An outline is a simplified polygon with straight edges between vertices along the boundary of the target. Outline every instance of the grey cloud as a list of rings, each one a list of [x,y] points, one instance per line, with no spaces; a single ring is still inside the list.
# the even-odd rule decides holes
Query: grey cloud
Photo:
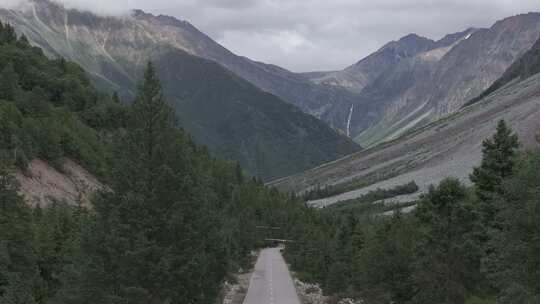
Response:
[[[236,53],[258,60],[280,65],[295,71],[329,70],[342,68],[357,61],[391,40],[395,40],[411,32],[434,39],[439,38],[448,33],[460,31],[470,27],[489,27],[497,20],[520,13],[540,10],[540,1],[535,0],[333,0],[131,0],[58,0],[71,7],[109,14],[123,14],[136,7],[153,13],[170,15],[187,20]],[[17,0],[0,0],[0,4],[11,2],[11,6]]]

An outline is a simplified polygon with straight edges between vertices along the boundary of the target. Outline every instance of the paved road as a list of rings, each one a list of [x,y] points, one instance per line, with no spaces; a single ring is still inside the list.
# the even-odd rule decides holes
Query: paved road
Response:
[[[255,266],[255,270],[251,278],[250,284],[247,295],[243,304],[300,304],[289,270],[278,248],[271,248],[262,250]]]

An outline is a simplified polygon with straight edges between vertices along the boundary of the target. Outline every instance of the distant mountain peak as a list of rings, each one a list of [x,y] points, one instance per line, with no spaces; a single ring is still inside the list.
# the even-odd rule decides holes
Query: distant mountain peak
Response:
[[[162,24],[176,26],[187,26],[185,25],[193,26],[188,21],[180,19],[176,17],[167,15],[156,15],[143,11],[145,10],[138,9],[134,9],[132,12],[132,16],[137,19],[148,20],[156,20],[161,22]]]
[[[479,30],[478,28],[470,27],[463,31],[450,34],[446,35],[435,43],[435,48],[446,47],[450,46],[463,39],[467,39],[471,37],[471,35],[475,32]]]
[[[427,41],[433,41],[433,40],[426,37],[421,36],[415,33],[411,33],[405,36],[404,36],[397,41],[400,42],[410,42]]]
[[[540,12],[530,12],[528,13],[520,14],[508,17],[504,19],[500,20],[495,23],[491,29],[495,31],[518,31],[523,28],[526,28],[537,23],[540,19]]]
[[[417,35],[419,34],[412,33],[403,37],[396,41],[391,41],[381,48],[378,52],[383,52],[389,50],[389,49],[393,51],[403,57],[410,57],[415,55],[421,52],[428,50],[433,47],[435,42],[431,39]]]

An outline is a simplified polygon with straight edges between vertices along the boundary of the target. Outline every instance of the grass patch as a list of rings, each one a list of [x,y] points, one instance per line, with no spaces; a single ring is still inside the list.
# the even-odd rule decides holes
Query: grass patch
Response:
[[[327,208],[329,209],[336,210],[348,210],[360,213],[380,213],[411,206],[417,203],[416,202],[398,203],[389,205],[383,204],[375,204],[373,203],[381,200],[390,199],[398,196],[416,193],[419,189],[418,185],[413,180],[412,182],[402,185],[397,186],[391,189],[378,189],[370,192],[356,199],[339,202]]]

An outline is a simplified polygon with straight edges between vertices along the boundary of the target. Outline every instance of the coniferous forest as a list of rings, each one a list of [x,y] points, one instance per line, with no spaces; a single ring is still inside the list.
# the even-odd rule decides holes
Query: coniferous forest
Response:
[[[203,148],[195,145],[188,135],[176,127],[171,111],[165,102],[160,84],[150,63],[139,88],[137,98],[131,106],[123,106],[115,96],[102,95],[92,88],[84,72],[77,65],[61,60],[48,60],[39,49],[30,47],[24,37],[17,38],[11,26],[0,27],[0,66],[2,82],[0,108],[2,160],[0,174],[0,303],[214,303],[221,284],[227,272],[248,266],[250,251],[264,244],[256,226],[282,221],[285,226],[295,214],[287,211],[301,205],[247,177],[238,165],[216,159]],[[41,158],[59,166],[66,156],[82,163],[103,180],[107,187],[94,197],[91,210],[78,207],[78,202],[58,202],[43,208],[30,208],[24,203],[12,174],[14,169],[24,170],[30,159]]]
[[[286,254],[289,261],[304,280],[321,283],[326,293],[363,299],[368,303],[430,303],[475,304],[506,303],[525,304],[540,303],[540,201],[538,194],[540,187],[540,152],[520,153],[518,138],[504,122],[500,121],[494,136],[483,143],[483,160],[471,175],[473,187],[467,187],[458,180],[450,178],[433,187],[419,200],[417,209],[409,215],[397,211],[390,217],[368,214],[361,208],[331,208],[312,213],[295,237],[300,241],[287,247]]]
[[[344,208],[311,209],[293,195],[282,194],[245,175],[239,165],[214,158],[204,147],[197,146],[177,125],[167,104],[153,66],[149,63],[134,101],[125,105],[117,97],[98,92],[91,85],[84,71],[74,63],[46,58],[41,50],[30,46],[25,37],[18,37],[10,25],[0,25],[0,303],[18,304],[35,303],[215,303],[221,285],[227,274],[249,267],[251,251],[267,245],[264,240],[269,235],[257,227],[276,226],[281,228],[276,237],[294,240],[285,248],[285,255],[292,268],[302,280],[321,284],[327,294],[361,298],[367,303],[440,303],[461,304],[508,303],[525,304],[540,303],[540,153],[521,153],[517,137],[502,120],[493,137],[483,143],[483,160],[470,176],[474,186],[468,187],[454,179],[448,179],[430,189],[412,213],[386,216],[349,204]],[[89,169],[107,186],[94,196],[90,208],[82,208],[78,202],[56,202],[46,206],[32,208],[23,201],[13,172],[25,170],[31,160],[39,157],[60,168],[64,159],[73,159]]]

